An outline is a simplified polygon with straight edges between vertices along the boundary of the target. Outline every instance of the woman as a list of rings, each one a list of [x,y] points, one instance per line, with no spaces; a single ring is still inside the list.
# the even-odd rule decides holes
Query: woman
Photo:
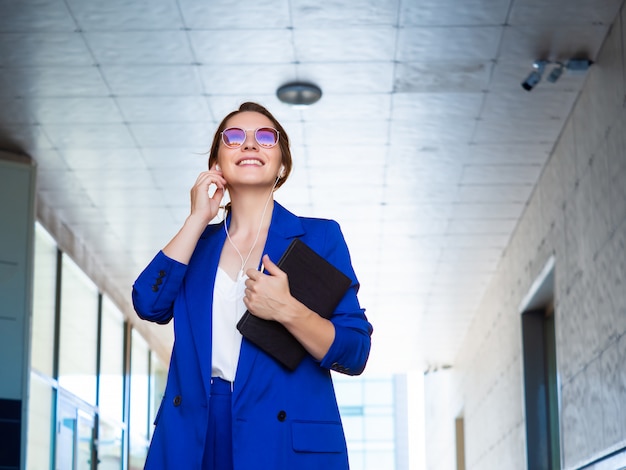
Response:
[[[372,330],[357,299],[358,282],[352,268],[349,253],[337,222],[328,220],[297,217],[273,200],[274,191],[286,181],[292,166],[288,135],[269,111],[256,103],[245,103],[226,116],[216,131],[209,157],[209,170],[201,173],[191,191],[191,211],[179,232],[155,257],[137,279],[133,288],[134,307],[141,318],[162,324],[174,319],[175,339],[165,393],[155,421],[156,426],[146,463],[146,469],[233,469],[237,470],[348,469],[348,461],[345,440],[329,370],[355,375],[362,373],[369,354]],[[286,275],[274,264],[294,238],[299,238],[352,279],[351,285],[329,321],[321,317],[291,296]],[[304,346],[309,355],[291,372],[240,335],[235,325],[246,310],[261,318],[278,321]],[[231,198],[225,222],[209,224],[216,216],[226,188]]]

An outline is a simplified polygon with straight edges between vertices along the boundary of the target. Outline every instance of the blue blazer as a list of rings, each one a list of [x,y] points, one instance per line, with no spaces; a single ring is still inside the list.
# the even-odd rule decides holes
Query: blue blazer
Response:
[[[348,249],[338,224],[331,220],[297,217],[275,202],[264,253],[276,262],[294,237],[298,237],[352,279],[352,286],[341,301],[331,319],[335,327],[335,340],[321,362],[308,355],[295,371],[290,372],[244,338],[242,343],[233,392],[233,442],[235,470],[320,470],[348,469],[346,444],[330,373],[330,369],[356,376],[363,371],[370,351],[372,328],[358,302],[357,293],[359,285],[352,267]],[[133,287],[133,305],[141,318],[159,323],[168,323],[173,317],[175,337],[165,392],[155,420],[155,428],[146,463],[146,469],[200,469],[206,440],[211,371],[213,286],[220,256],[226,237],[223,223],[208,226],[199,240],[189,264],[184,265],[159,252],[137,279]]]

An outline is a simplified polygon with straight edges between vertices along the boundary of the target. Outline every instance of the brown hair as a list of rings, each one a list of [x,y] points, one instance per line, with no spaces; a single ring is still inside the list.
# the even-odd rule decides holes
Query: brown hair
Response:
[[[282,126],[278,121],[266,108],[259,104],[252,102],[245,102],[236,110],[231,112],[225,116],[216,130],[210,150],[208,164],[210,169],[217,161],[219,148],[221,140],[221,133],[226,127],[228,120],[239,113],[244,112],[254,112],[259,113],[267,117],[272,122],[274,127],[279,131],[279,140],[278,144],[281,151],[281,163],[285,167],[275,187],[277,189],[285,182],[291,171],[292,167],[292,158],[290,148],[288,135]]]

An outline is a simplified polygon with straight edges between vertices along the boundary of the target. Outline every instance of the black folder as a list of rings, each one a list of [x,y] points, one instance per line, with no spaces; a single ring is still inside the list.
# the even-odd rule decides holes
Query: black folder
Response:
[[[291,243],[276,264],[287,274],[291,295],[322,317],[329,319],[332,315],[336,307],[351,285],[351,279],[314,251],[297,237]],[[307,353],[305,349],[287,329],[279,322],[261,319],[246,311],[236,326],[243,336],[260,348],[290,370],[295,370]]]

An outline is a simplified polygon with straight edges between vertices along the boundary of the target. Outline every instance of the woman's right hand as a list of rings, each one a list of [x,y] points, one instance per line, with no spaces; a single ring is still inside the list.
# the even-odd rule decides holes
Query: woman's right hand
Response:
[[[191,202],[191,216],[197,217],[203,220],[207,224],[217,215],[225,189],[227,183],[223,176],[221,171],[216,169],[215,164],[210,170],[200,173],[195,183],[190,192]],[[209,196],[211,185],[215,185],[216,189],[213,194]]]
[[[227,183],[220,170],[212,168],[207,171],[201,172],[190,192],[191,200],[191,212],[180,230],[162,250],[165,255],[184,264],[188,264],[194,251],[199,238],[209,222],[217,215],[222,197]],[[217,189],[212,196],[208,196],[211,184],[216,184]]]

